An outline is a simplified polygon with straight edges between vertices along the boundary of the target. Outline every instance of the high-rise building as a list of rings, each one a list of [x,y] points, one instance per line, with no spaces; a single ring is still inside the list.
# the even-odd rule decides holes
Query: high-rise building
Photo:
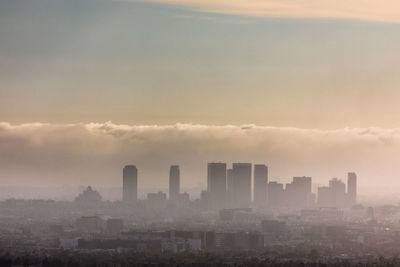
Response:
[[[306,208],[309,206],[310,198],[312,193],[311,188],[312,190],[312,178],[310,177],[294,177],[292,182],[291,183],[286,185],[285,192],[286,198],[285,196],[286,203],[288,207],[299,208]]]
[[[237,208],[246,208],[250,206],[251,200],[251,188],[252,166],[250,163],[233,163],[233,184],[234,206]]]
[[[350,203],[348,204],[352,205],[356,204],[357,200],[357,177],[356,173],[352,172],[349,172],[348,174],[347,187],[347,192],[348,198]]]
[[[267,197],[268,177],[268,168],[266,165],[260,164],[255,164],[254,167],[254,191],[253,189],[254,195],[254,202],[258,207],[262,207],[266,205],[267,201]]]
[[[329,181],[329,186],[332,190],[334,198],[334,206],[339,207],[347,206],[346,205],[346,186],[341,180],[337,178],[334,178]]]
[[[267,190],[267,203],[269,207],[274,208],[282,206],[284,201],[284,193],[283,184],[275,182],[269,182]]]
[[[169,198],[171,201],[175,201],[178,199],[180,192],[180,171],[179,166],[176,165],[172,165],[170,168],[169,179]]]
[[[227,206],[233,208],[234,200],[235,196],[234,195],[234,184],[233,175],[233,171],[232,169],[228,169],[227,172],[227,197],[226,202],[227,200]]]
[[[329,187],[319,187],[318,190],[318,205],[321,207],[342,207],[347,206],[346,190],[345,185],[342,181],[337,178],[334,178],[329,181]]]
[[[130,165],[128,165],[124,167],[123,172],[123,201],[127,201],[128,202],[137,200],[137,190],[138,176],[138,172],[136,166]]]
[[[226,187],[227,183],[226,178],[226,163],[208,163],[207,182],[207,186],[209,194],[211,205],[215,208],[225,207],[226,195]]]
[[[319,207],[334,207],[334,196],[332,191],[330,187],[326,186],[320,186],[322,187],[318,187],[318,196],[317,203]]]
[[[233,190],[234,185],[233,174],[233,170],[231,169],[227,169],[227,191],[229,192],[233,192],[234,188]]]

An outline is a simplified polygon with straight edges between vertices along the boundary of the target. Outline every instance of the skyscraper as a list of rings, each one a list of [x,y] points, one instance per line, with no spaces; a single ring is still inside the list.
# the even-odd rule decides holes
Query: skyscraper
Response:
[[[283,184],[275,182],[269,182],[268,186],[267,201],[269,207],[271,208],[275,208],[279,207],[283,205],[284,197],[284,193]]]
[[[309,205],[310,199],[312,192],[312,178],[310,177],[293,177],[293,181],[289,184],[286,185],[285,191],[286,199],[286,203],[288,207],[297,208],[307,208]]]
[[[356,173],[352,172],[349,172],[348,175],[347,186],[347,190],[348,198],[350,203],[348,204],[352,205],[356,204],[357,200],[357,177]]]
[[[251,187],[252,165],[249,163],[233,163],[233,182],[234,200],[235,198],[234,204],[236,208],[246,208],[250,206],[251,200]]]
[[[332,190],[334,198],[335,205],[334,206],[338,207],[342,207],[346,206],[346,186],[344,182],[337,178],[334,178],[329,181],[329,185]]]
[[[329,187],[319,187],[318,190],[318,206],[323,207],[341,207],[339,208],[346,206],[346,194],[345,185],[342,181],[337,178],[334,178],[329,181]]]
[[[267,198],[268,176],[268,168],[266,165],[260,164],[255,164],[254,167],[254,203],[259,207],[265,206],[267,202]]]
[[[208,163],[207,181],[207,185],[211,204],[216,208],[224,207],[226,199],[226,187],[227,183],[226,174],[227,170],[226,167],[226,163]]]
[[[228,169],[227,172],[227,196],[226,201],[227,207],[229,207],[233,208],[234,198],[234,188],[233,190],[234,184],[233,175],[233,171],[232,169]]]
[[[176,165],[172,165],[170,168],[169,179],[169,198],[171,201],[175,201],[178,199],[180,192],[180,171],[179,166]]]
[[[137,170],[136,166],[132,165],[128,165],[124,167],[123,172],[123,201],[125,201],[129,202],[137,200],[137,181],[138,183],[137,175]]]

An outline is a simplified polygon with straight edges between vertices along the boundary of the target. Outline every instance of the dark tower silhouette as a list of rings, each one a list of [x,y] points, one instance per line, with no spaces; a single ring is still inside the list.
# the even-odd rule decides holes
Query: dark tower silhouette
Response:
[[[169,179],[169,198],[171,201],[175,201],[178,199],[180,192],[180,171],[179,166],[176,165],[172,165],[170,168]]]
[[[227,183],[226,174],[227,170],[226,167],[226,163],[208,163],[207,184],[208,190],[210,197],[211,205],[216,208],[224,207],[226,199],[226,187]]]
[[[231,169],[227,169],[227,196],[226,201],[227,207],[231,207],[230,208],[234,207],[234,198],[235,200],[234,193],[234,185],[233,174],[233,170]]]
[[[130,165],[128,165],[124,167],[123,172],[123,201],[125,201],[129,202],[137,200],[137,185],[138,181],[137,176],[138,174],[136,166]]]
[[[233,163],[233,179],[234,185],[233,189],[234,193],[233,194],[235,198],[235,204],[234,204],[236,208],[246,208],[250,206],[251,200],[251,185],[252,169],[252,165],[249,163]]]
[[[356,173],[352,172],[349,172],[348,175],[347,186],[347,190],[348,198],[350,203],[348,204],[352,205],[356,204],[357,200],[357,177]]]
[[[267,200],[268,175],[268,168],[266,165],[260,164],[255,164],[254,167],[254,202],[258,207],[266,206]]]

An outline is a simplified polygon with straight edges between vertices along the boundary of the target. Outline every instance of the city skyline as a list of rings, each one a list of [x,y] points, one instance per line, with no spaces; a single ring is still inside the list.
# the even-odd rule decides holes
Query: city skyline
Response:
[[[313,191],[312,177],[301,176],[293,177],[291,182],[286,184],[268,180],[268,167],[264,164],[240,163],[232,163],[232,168],[229,168],[226,163],[220,162],[211,162],[207,164],[207,185],[201,192],[199,199],[207,204],[208,208],[215,210],[231,208],[232,209],[246,209],[253,206],[259,209],[289,207],[299,209],[303,209],[319,207],[325,208],[326,207],[349,208],[357,204],[357,189],[358,185],[356,172],[347,172],[347,185],[339,179],[335,177],[329,180],[329,184],[326,186],[317,185],[317,188]],[[155,203],[168,201],[175,204],[197,199],[197,196],[190,196],[187,192],[181,193],[180,184],[180,165],[170,165],[168,195],[161,190],[157,193],[153,192],[147,194],[147,199]],[[121,200],[126,203],[133,203],[138,200],[138,170],[135,165],[126,165],[123,169],[122,196]],[[91,186],[88,186],[87,191],[92,192]]]
[[[0,172],[3,187],[10,186],[49,186],[85,184],[114,187],[119,184],[118,171],[123,163],[135,162],[146,175],[146,179],[141,181],[141,186],[149,188],[166,188],[169,182],[165,180],[165,170],[172,162],[179,162],[189,175],[180,185],[185,188],[195,188],[205,184],[206,172],[202,166],[212,160],[225,159],[227,163],[238,162],[266,162],[273,167],[269,172],[270,177],[284,183],[289,182],[290,177],[305,175],[314,177],[315,183],[324,184],[332,177],[342,177],[343,170],[353,170],[363,177],[364,183],[359,189],[362,195],[398,192],[397,147],[396,143],[398,132],[375,128],[365,129],[323,130],[311,130],[295,128],[263,127],[253,125],[233,126],[212,126],[189,124],[182,124],[159,126],[140,126],[118,125],[109,122],[102,124],[72,124],[66,125],[36,124],[13,125],[1,123],[0,138],[3,142],[0,165]],[[383,177],[385,184],[380,181],[377,177]],[[369,161],[375,163],[366,165]]]
[[[400,0],[0,0],[0,266],[74,267],[85,266],[233,266],[237,267],[286,266],[400,266],[400,101]]]
[[[400,192],[400,172],[396,158],[400,157],[399,98],[400,40],[397,33],[397,3],[390,1],[361,5],[358,0],[350,5],[342,1],[287,1],[283,7],[276,0],[231,2],[223,0],[197,1],[139,1],[82,0],[78,2],[38,0],[34,2],[6,0],[0,2],[1,33],[3,44],[0,48],[0,179],[2,186],[42,186],[73,185],[79,182],[111,187],[118,185],[118,171],[122,165],[135,162],[148,176],[141,186],[150,187],[166,187],[168,182],[162,179],[164,169],[175,162],[183,164],[190,175],[180,187],[194,188],[204,185],[203,178],[206,174],[202,165],[222,158],[229,162],[266,162],[271,165],[270,176],[285,182],[300,174],[311,176],[321,184],[349,169],[356,171],[366,181],[359,189],[361,194],[382,194]]]

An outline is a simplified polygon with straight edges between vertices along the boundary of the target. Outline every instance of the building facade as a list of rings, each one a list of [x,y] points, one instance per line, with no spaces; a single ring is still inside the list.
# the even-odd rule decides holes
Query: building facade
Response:
[[[226,163],[208,163],[207,178],[207,184],[209,195],[209,199],[213,207],[218,208],[225,206],[226,198],[226,191],[227,181],[226,177],[227,169]]]
[[[239,208],[246,208],[250,206],[251,202],[251,191],[252,169],[252,165],[249,163],[233,163],[233,168],[232,166],[233,174],[234,207]]]
[[[170,168],[169,179],[169,199],[172,201],[177,201],[178,197],[179,199],[180,189],[180,171],[179,166],[175,165],[172,165]]]
[[[123,201],[130,202],[135,201],[137,200],[138,188],[137,183],[138,185],[138,171],[135,165],[128,165],[124,167],[123,172]]]
[[[253,189],[254,204],[259,207],[263,207],[266,206],[267,202],[267,198],[268,176],[268,168],[266,165],[260,164],[255,164],[254,167],[254,191]]]

